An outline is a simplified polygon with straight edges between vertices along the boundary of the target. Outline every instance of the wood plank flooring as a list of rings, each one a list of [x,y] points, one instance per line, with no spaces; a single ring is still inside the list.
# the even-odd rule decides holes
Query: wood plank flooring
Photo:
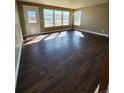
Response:
[[[55,35],[54,34],[54,38],[48,38],[51,36],[50,34],[45,37],[41,40],[34,43],[25,45],[22,50],[22,52],[19,71],[16,89],[16,93],[94,93],[95,90],[99,82],[100,77],[101,75],[102,67],[104,59],[105,48],[108,47],[108,43],[109,41],[107,37],[104,37],[96,35],[85,33],[81,33],[77,31],[70,31],[66,32],[61,32]]]

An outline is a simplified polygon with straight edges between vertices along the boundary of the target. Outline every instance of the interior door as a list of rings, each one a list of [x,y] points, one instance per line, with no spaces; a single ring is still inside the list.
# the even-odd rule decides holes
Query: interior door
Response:
[[[26,35],[40,34],[39,33],[41,32],[40,28],[40,24],[39,13],[39,8],[35,6],[31,6],[23,5],[24,15],[26,30]]]

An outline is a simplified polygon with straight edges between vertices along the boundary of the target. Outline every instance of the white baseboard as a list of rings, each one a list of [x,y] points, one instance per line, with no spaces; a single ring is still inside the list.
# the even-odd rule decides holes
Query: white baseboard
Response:
[[[99,83],[94,93],[98,93],[99,91],[100,84]]]
[[[79,30],[80,31],[89,33],[98,35],[102,36],[109,37],[109,35],[105,34],[92,31],[90,31],[83,29],[79,29],[75,28],[75,30]]]
[[[23,41],[22,40],[19,51],[19,56],[17,61],[17,65],[15,71],[15,84],[16,86],[18,74],[20,62],[21,54],[23,45]]]

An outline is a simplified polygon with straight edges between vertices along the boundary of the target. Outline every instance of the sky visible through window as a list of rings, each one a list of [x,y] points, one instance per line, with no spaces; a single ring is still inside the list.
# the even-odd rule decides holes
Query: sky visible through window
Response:
[[[28,11],[28,23],[37,23],[36,16],[36,12],[34,11]]]
[[[34,11],[28,11],[28,17],[36,17],[36,12]]]
[[[53,10],[45,9],[44,10],[44,15],[48,16],[52,16],[50,15],[53,14]]]

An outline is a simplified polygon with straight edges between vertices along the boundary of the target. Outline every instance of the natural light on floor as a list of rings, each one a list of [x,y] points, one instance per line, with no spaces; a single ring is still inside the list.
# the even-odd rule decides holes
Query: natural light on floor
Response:
[[[55,33],[51,34],[51,35],[44,39],[44,41],[52,39],[56,37],[58,37],[56,36],[60,33]]]
[[[84,36],[81,32],[77,31],[74,32],[75,34],[76,35],[84,38]]]
[[[51,34],[50,35],[48,34],[38,36],[34,39],[26,43],[25,45],[33,44],[38,42],[42,40],[44,40],[44,41],[53,39],[57,37],[64,37],[67,33],[67,31],[63,31],[65,32],[62,32],[58,33],[60,32]],[[77,31],[74,31],[75,35],[79,36],[84,38],[84,36],[81,32]]]
[[[63,31],[65,32],[61,32],[57,37],[64,37],[67,33],[67,31]]]
[[[34,39],[25,44],[26,45],[33,44],[38,42],[42,40],[49,35],[47,33],[46,35],[42,35],[38,36]]]

